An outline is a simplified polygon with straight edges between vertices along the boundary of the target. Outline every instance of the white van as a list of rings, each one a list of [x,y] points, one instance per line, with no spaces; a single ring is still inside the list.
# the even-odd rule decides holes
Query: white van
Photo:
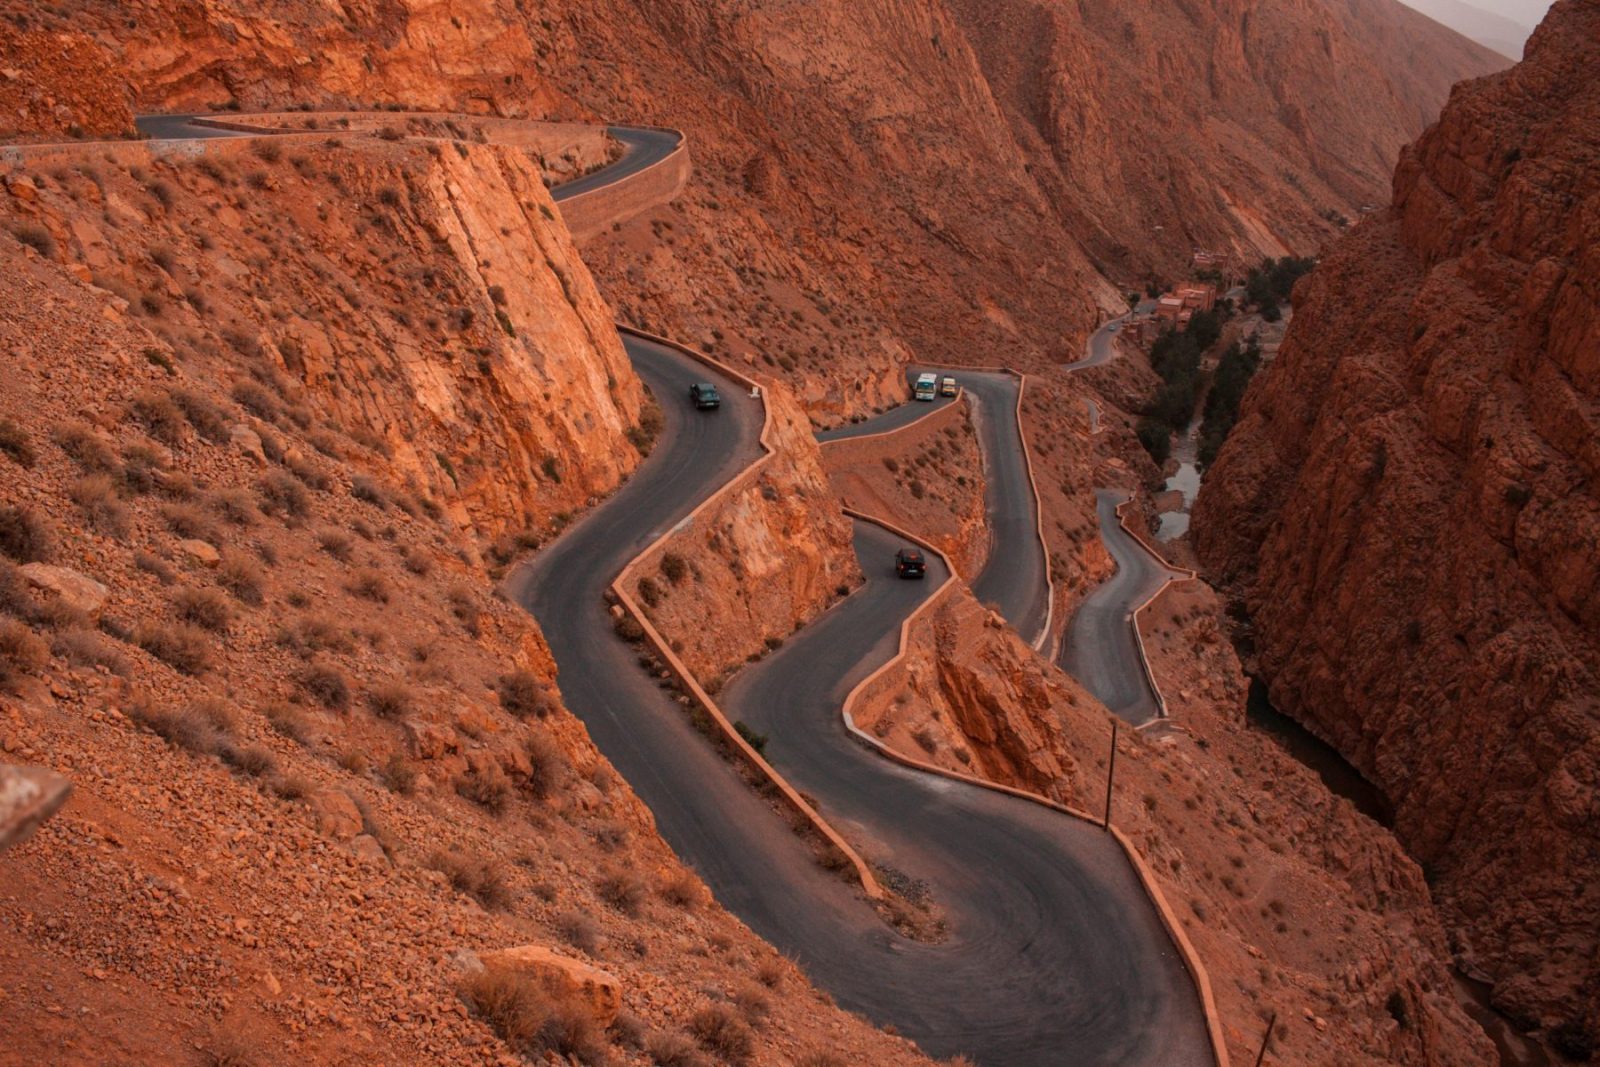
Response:
[[[914,398],[919,401],[932,401],[936,399],[938,388],[938,375],[931,373],[922,373],[916,380],[914,387]]]

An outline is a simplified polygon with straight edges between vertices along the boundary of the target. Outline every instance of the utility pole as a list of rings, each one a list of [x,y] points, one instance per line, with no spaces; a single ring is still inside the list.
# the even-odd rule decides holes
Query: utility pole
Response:
[[[1114,717],[1112,723],[1111,749],[1108,769],[1103,828],[1110,829],[1113,783],[1117,750],[1118,730],[1121,721]]]
[[[1262,1067],[1275,1027],[1277,1017],[1277,1012],[1273,1012],[1266,1029],[1258,1055],[1255,1061],[1255,1067]]]

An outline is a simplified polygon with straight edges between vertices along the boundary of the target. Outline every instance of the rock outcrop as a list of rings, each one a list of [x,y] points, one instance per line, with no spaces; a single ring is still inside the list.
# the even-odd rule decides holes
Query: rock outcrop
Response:
[[[1595,952],[1600,893],[1592,876],[1600,855],[1600,305],[1600,5],[1572,0],[1555,4],[1517,68],[1457,88],[1438,123],[1401,156],[1391,206],[1332,249],[1295,295],[1295,316],[1277,360],[1251,387],[1242,418],[1206,479],[1194,516],[1200,557],[1243,595],[1273,700],[1337,746],[1394,801],[1399,836],[1428,871],[1467,970],[1493,979],[1496,1003],[1577,1047],[1600,1038],[1600,959]]]
[[[831,492],[811,430],[798,404],[782,385],[763,389],[772,420],[766,440],[773,455],[737,479],[733,488],[678,530],[640,563],[631,593],[697,678],[709,681],[772,649],[861,581],[851,541],[851,528]]]

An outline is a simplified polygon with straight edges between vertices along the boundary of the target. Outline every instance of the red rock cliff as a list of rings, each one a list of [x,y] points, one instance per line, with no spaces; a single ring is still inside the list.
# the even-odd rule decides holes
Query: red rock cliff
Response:
[[[1260,663],[1275,700],[1333,742],[1395,800],[1400,837],[1428,870],[1467,969],[1493,977],[1497,1002],[1579,1048],[1600,1015],[1599,891],[1593,878],[1600,850],[1600,448],[1600,79],[1600,3],[1558,2],[1515,69],[1458,87],[1439,122],[1401,156],[1391,207],[1337,246],[1295,294],[1296,315],[1278,359],[1249,392],[1243,418],[1208,477],[1194,515],[1198,548],[1213,570],[1239,585],[1254,620]]]

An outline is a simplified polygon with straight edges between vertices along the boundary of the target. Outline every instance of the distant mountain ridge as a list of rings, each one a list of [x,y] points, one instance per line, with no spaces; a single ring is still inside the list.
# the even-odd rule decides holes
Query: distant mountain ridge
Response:
[[[1513,60],[1520,59],[1527,39],[1533,31],[1533,26],[1503,15],[1457,0],[1402,0],[1406,5],[1445,26],[1480,44]]]

